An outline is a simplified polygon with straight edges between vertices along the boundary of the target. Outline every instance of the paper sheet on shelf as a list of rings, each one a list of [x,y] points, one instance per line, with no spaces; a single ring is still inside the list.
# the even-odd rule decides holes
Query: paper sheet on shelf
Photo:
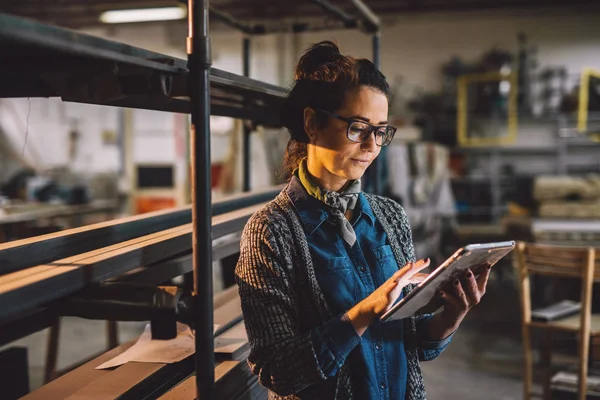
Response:
[[[194,335],[190,328],[185,324],[177,323],[177,334],[176,338],[168,340],[151,340],[151,324],[147,324],[144,331],[136,343],[124,352],[110,360],[96,367],[95,369],[106,369],[116,367],[131,361],[151,363],[172,363],[180,361],[194,353],[195,349],[195,344]],[[214,324],[213,333],[220,327]]]

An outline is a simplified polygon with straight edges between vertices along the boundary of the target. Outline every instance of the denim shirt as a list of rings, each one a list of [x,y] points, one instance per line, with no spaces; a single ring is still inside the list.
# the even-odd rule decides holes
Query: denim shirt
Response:
[[[358,399],[405,399],[407,378],[407,361],[404,349],[402,321],[373,322],[361,337],[347,320],[345,312],[366,297],[393,275],[399,268],[388,243],[386,234],[373,213],[365,197],[361,192],[351,221],[357,237],[356,243],[351,247],[343,240],[328,213],[328,206],[308,194],[298,179],[292,179],[288,193],[302,221],[319,285],[333,314],[339,316],[328,322],[322,329],[313,330],[312,339],[319,364],[326,375],[333,378],[344,361],[349,360],[352,385]],[[440,341],[428,341],[426,337],[420,337],[425,359],[435,359],[451,341],[452,335]],[[419,320],[417,331],[427,333],[429,317]]]

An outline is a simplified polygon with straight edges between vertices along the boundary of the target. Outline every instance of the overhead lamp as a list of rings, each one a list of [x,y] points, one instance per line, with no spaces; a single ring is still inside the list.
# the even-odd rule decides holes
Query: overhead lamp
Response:
[[[167,7],[151,8],[137,9],[115,10],[107,11],[102,13],[99,18],[101,22],[109,24],[128,23],[173,20],[185,19],[187,15],[187,10],[182,7],[174,6],[176,7]]]

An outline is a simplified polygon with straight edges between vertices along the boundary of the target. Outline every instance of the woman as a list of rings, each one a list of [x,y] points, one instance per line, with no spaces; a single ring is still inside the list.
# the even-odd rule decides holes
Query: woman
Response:
[[[387,124],[389,86],[384,77],[370,61],[341,55],[337,46],[330,42],[322,42],[309,49],[300,60],[296,70],[296,81],[285,104],[282,118],[291,135],[284,163],[291,180],[277,198],[254,215],[244,229],[236,275],[251,349],[248,360],[252,371],[269,391],[269,399],[426,399],[419,361],[434,359],[442,352],[467,312],[483,296],[489,270],[476,280],[471,272],[439,295],[446,302],[443,311],[434,315],[419,315],[406,320],[381,323],[378,317],[396,301],[412,289],[410,281],[414,274],[429,265],[429,261],[415,259],[411,233],[406,216],[401,206],[389,199],[360,192],[360,179],[383,147],[390,143],[396,130]]]

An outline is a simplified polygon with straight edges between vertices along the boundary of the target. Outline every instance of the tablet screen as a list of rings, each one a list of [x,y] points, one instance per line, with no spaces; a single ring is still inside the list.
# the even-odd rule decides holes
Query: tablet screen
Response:
[[[456,252],[434,271],[414,289],[409,295],[402,299],[389,310],[380,318],[382,321],[408,318],[413,315],[420,309],[428,304],[435,295],[436,291],[447,282],[463,274],[466,269],[470,268],[476,276],[489,264],[493,266],[502,258],[515,248],[515,242],[496,242],[498,243],[478,244],[470,245],[460,249]]]

